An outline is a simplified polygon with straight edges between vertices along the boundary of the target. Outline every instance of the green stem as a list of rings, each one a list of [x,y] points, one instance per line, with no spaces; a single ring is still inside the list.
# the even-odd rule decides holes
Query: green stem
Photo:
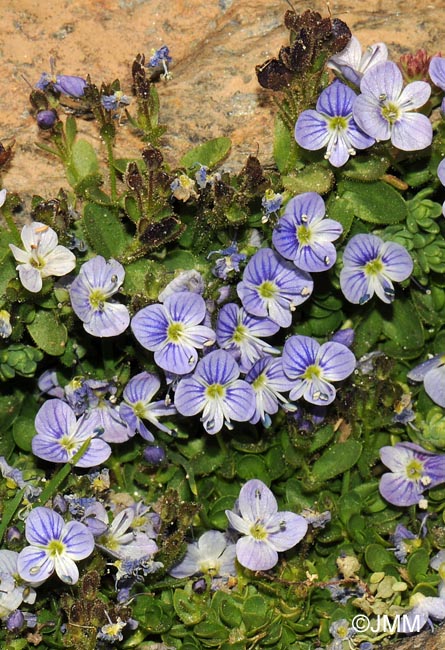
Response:
[[[105,143],[107,152],[109,172],[110,190],[111,194],[111,198],[113,202],[117,202],[118,195],[117,194],[117,186],[116,171],[114,161],[113,143],[111,138],[105,136]]]

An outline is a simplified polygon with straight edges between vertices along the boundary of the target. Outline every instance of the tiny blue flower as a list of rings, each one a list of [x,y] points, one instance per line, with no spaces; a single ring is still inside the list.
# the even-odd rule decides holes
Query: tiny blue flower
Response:
[[[210,530],[201,535],[197,541],[187,545],[187,550],[183,559],[169,571],[170,575],[177,578],[183,578],[202,573],[214,576],[236,576],[235,560],[236,556],[235,548],[235,544],[229,542],[224,534],[215,530]]]
[[[398,506],[408,506],[418,504],[423,498],[423,494],[425,490],[445,482],[445,456],[432,453],[413,443],[403,442],[392,446],[385,446],[380,449],[380,455],[382,462],[392,471],[381,476],[379,488],[380,492],[389,503]]]
[[[262,206],[264,213],[262,219],[262,223],[268,223],[270,216],[277,214],[280,209],[282,204],[283,198],[282,194],[276,193],[270,188],[266,190],[266,191],[262,199]]]
[[[125,95],[119,90],[110,95],[101,95],[101,103],[105,110],[110,111],[115,111],[122,107],[130,104],[130,98]]]
[[[149,305],[138,312],[132,319],[131,326],[133,333],[137,340],[145,349],[153,351],[156,364],[160,367],[169,372],[181,375],[190,373],[196,365],[198,358],[197,350],[213,344],[215,340],[215,334],[212,329],[201,324],[206,316],[206,305],[204,299],[198,294],[187,292],[175,292],[167,297],[163,304]]]
[[[361,93],[354,102],[353,115],[356,122],[363,131],[378,141],[385,141],[391,139],[392,144],[399,149],[405,151],[412,151],[425,149],[431,144],[433,132],[431,123],[427,116],[414,112],[428,101],[431,93],[431,85],[422,81],[411,82],[403,89],[403,76],[397,65],[391,61],[376,65],[363,76],[360,86]]]
[[[216,337],[219,347],[233,353],[239,364],[242,371],[246,372],[252,367],[253,363],[266,354],[276,354],[280,352],[264,341],[259,337],[268,337],[278,332],[279,328],[278,324],[266,317],[260,317],[249,314],[241,307],[234,303],[228,303],[220,309],[216,326]]]
[[[284,371],[288,378],[294,381],[293,387],[289,394],[290,400],[297,400],[302,397],[311,404],[320,405],[328,405],[335,399],[336,391],[331,382],[341,381],[349,376],[354,370],[356,363],[353,353],[344,345],[330,341],[321,345],[309,336],[294,335],[287,339],[283,351],[283,365]]]
[[[257,361],[248,372],[245,379],[252,387],[255,393],[255,412],[250,421],[253,425],[261,421],[265,427],[270,426],[271,421],[270,415],[277,412],[280,404],[287,410],[294,410],[295,407],[289,403],[287,399],[283,397],[282,393],[287,392],[293,388],[293,382],[284,374],[282,360],[283,359],[266,356]]]
[[[315,110],[311,109],[303,111],[298,118],[295,128],[295,139],[300,146],[311,151],[326,148],[325,158],[335,167],[340,167],[346,163],[351,155],[355,155],[357,149],[365,149],[374,144],[375,140],[367,135],[358,127],[353,118],[353,106],[356,96],[353,90],[339,81],[335,81],[320,94]]]
[[[32,450],[35,456],[54,463],[68,463],[87,440],[91,438],[89,445],[82,457],[77,461],[76,466],[81,467],[93,467],[101,464],[107,460],[111,453],[111,449],[107,442],[98,436],[101,432],[98,428],[95,420],[87,415],[78,420],[70,406],[65,402],[59,399],[52,399],[45,402],[38,411],[35,420],[35,426],[37,433],[32,440]]]
[[[17,561],[18,572],[21,578],[29,582],[38,581],[43,582],[55,572],[63,582],[73,585],[79,580],[79,572],[75,562],[86,558],[94,551],[94,537],[85,525],[76,521],[65,523],[62,517],[49,508],[43,507],[36,507],[29,514],[25,523],[25,536],[30,545],[24,548],[19,554]]]
[[[261,480],[252,479],[246,482],[241,489],[234,511],[226,510],[226,515],[232,528],[239,532],[243,536],[236,542],[236,556],[241,565],[254,571],[269,570],[278,563],[278,553],[289,549],[296,545],[306,535],[308,524],[304,518],[292,512],[286,511],[278,511],[277,502],[272,492]]]
[[[445,90],[445,58],[438,56],[433,56],[430,62],[429,69],[429,73],[430,77],[434,84],[443,90]]]
[[[167,406],[164,400],[152,401],[153,396],[158,392],[161,384],[159,378],[155,375],[144,371],[132,377],[125,387],[123,394],[124,402],[120,404],[119,412],[122,417],[128,424],[131,429],[136,431],[146,440],[152,442],[155,438],[142,421],[143,419],[147,420],[158,429],[171,434],[171,429],[159,422],[159,417],[175,414],[176,410],[173,405]]]
[[[299,195],[290,200],[287,205],[284,213],[274,230],[272,238],[273,243],[278,252],[285,258],[291,260],[300,269],[307,272],[321,272],[331,268],[336,260],[336,250],[332,242],[339,238],[343,230],[342,226],[336,221],[324,218],[325,212],[325,205],[321,196],[314,192],[308,192]]]
[[[352,36],[347,46],[339,53],[331,57],[327,62],[327,66],[335,71],[341,77],[357,86],[359,86],[364,73],[379,63],[385,62],[388,57],[388,53],[387,46],[381,42],[377,43],[366,48],[363,55],[362,50],[359,40],[354,36]]]
[[[409,277],[413,269],[413,262],[408,252],[399,244],[392,242],[385,242],[377,236],[370,234],[359,234],[351,238],[345,249],[343,257],[343,267],[340,274],[340,283],[343,294],[352,303],[362,305],[372,298],[375,292],[384,303],[392,303],[395,297],[393,281],[401,282]]]
[[[224,424],[227,428],[233,428],[231,421],[248,421],[253,415],[255,407],[255,401],[252,387],[247,382],[239,379],[240,369],[236,362],[228,352],[221,350],[217,350],[210,353],[199,362],[193,376],[181,379],[176,389],[174,402],[177,409],[182,415],[191,416],[202,412],[201,420],[207,433],[214,434],[221,430]]]
[[[237,286],[237,292],[246,311],[251,314],[262,317],[268,317],[281,327],[289,327],[292,320],[292,311],[310,297],[313,289],[313,281],[310,275],[284,260],[270,248],[263,248],[256,252],[254,256],[250,259],[243,273],[243,280]]]
[[[113,259],[106,261],[104,257],[98,255],[83,264],[78,275],[73,282],[69,290],[71,302],[74,311],[81,321],[86,332],[96,337],[108,337],[117,336],[126,330],[131,320],[126,306],[109,300],[119,289],[124,280],[125,274],[124,268],[120,263]]]
[[[169,53],[169,48],[165,44],[156,50],[152,50],[151,55],[147,67],[153,68],[157,68],[162,67],[164,71],[162,76],[164,79],[168,79],[171,77],[171,73],[169,71],[168,66],[171,62],[172,58]]]

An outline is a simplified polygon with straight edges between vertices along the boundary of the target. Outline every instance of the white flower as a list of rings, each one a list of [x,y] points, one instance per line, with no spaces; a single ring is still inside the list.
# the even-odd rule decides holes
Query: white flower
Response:
[[[74,254],[65,247],[58,245],[58,238],[56,232],[45,224],[37,222],[23,226],[21,237],[25,251],[12,244],[8,244],[15,259],[19,263],[17,267],[21,283],[29,292],[37,293],[42,289],[42,279],[52,275],[63,276],[74,269],[76,262]]]
[[[0,552],[0,619],[4,619],[12,612],[19,608],[23,601],[29,604],[34,604],[36,597],[36,593],[32,586],[38,586],[42,582],[25,582],[18,576],[17,562],[18,552],[2,549]]]
[[[6,189],[2,189],[0,192],[0,207],[2,207],[5,202],[6,198],[7,191]]]

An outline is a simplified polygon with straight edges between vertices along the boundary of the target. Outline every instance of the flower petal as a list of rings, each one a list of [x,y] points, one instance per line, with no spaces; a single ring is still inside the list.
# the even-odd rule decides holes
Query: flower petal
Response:
[[[37,546],[46,547],[50,541],[60,539],[64,525],[64,520],[60,515],[49,508],[43,507],[36,507],[31,511],[26,519],[25,526],[25,535],[28,542]]]
[[[45,550],[34,546],[27,546],[19,554],[17,561],[17,569],[21,578],[27,582],[42,582],[49,578],[54,571],[54,561],[50,558],[48,556]]]
[[[271,490],[259,479],[251,479],[245,483],[241,489],[239,497],[238,506],[241,514],[243,518],[253,523],[259,519],[267,519],[276,513],[278,509],[277,502]]]
[[[254,571],[262,570],[264,571],[272,568],[278,563],[278,553],[270,546],[266,542],[245,536],[238,540],[236,544],[236,553],[239,563],[243,566]]]
[[[61,541],[66,547],[65,553],[74,560],[81,560],[91,555],[94,549],[94,538],[92,534],[84,524],[76,521],[69,521],[64,527]]]

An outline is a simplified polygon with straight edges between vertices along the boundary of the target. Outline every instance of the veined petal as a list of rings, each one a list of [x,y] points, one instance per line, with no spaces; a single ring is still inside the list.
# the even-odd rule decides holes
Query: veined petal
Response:
[[[437,175],[442,185],[445,185],[445,159],[443,159],[439,164],[437,170]]]
[[[92,311],[91,316],[88,322],[84,322],[84,328],[86,332],[94,336],[102,338],[108,337],[117,336],[124,332],[130,324],[130,316],[126,306],[118,303],[106,302],[102,310]]]
[[[429,73],[430,77],[434,84],[443,90],[445,90],[445,58],[438,56],[436,56],[431,59],[429,67]]]
[[[123,396],[126,402],[133,404],[140,402],[148,404],[152,398],[159,390],[161,384],[157,375],[144,371],[130,378],[123,392]]]
[[[374,290],[371,291],[369,280],[364,271],[360,269],[346,268],[344,267],[340,273],[340,283],[341,289],[348,301],[354,304],[363,304],[369,300],[374,293]]]
[[[441,407],[445,408],[445,369],[443,365],[429,370],[425,376],[424,381],[424,387],[426,392],[433,401]],[[445,468],[445,460],[442,460],[443,465]]]
[[[60,515],[49,508],[43,507],[35,507],[29,514],[26,520],[25,527],[25,537],[30,544],[38,546],[46,547],[50,541],[60,539],[64,525],[64,520]]]
[[[374,98],[367,95],[359,95],[354,103],[353,114],[354,120],[359,127],[365,134],[378,141],[387,141],[391,136],[391,126],[388,120],[383,117],[380,104]]]
[[[276,499],[271,490],[259,479],[251,479],[245,483],[241,489],[238,502],[238,507],[243,518],[253,524],[258,520],[267,520],[277,512],[278,508]]]
[[[408,84],[402,91],[399,98],[399,104],[402,109],[410,111],[421,107],[429,100],[431,93],[431,85],[423,81],[415,81]]]
[[[280,552],[288,550],[297,544],[306,534],[308,527],[307,521],[301,516],[292,512],[284,511],[280,511],[269,520],[267,528],[270,527],[273,532],[270,532],[267,540],[271,547]]]
[[[334,245],[328,241],[314,241],[307,245],[300,246],[296,253],[293,261],[298,268],[308,272],[322,272],[331,268],[335,264],[337,254]]]
[[[174,400],[175,406],[180,414],[187,416],[195,415],[202,411],[206,403],[205,388],[202,384],[192,377],[188,377],[180,380],[175,391]]]
[[[249,535],[251,526],[250,523],[243,519],[243,518],[232,511],[226,509],[225,513],[228,519],[230,526],[235,530],[245,535]]]
[[[25,251],[24,250],[19,248],[15,245],[13,244],[9,244],[9,247],[16,261],[21,262],[19,263],[25,264],[29,263],[32,258],[32,257],[29,252]]]
[[[316,107],[319,112],[331,117],[339,116],[344,117],[349,117],[352,113],[352,108],[357,95],[350,87],[338,80],[336,80],[322,91],[318,99]]]
[[[21,232],[21,238],[25,248],[30,253],[36,249],[38,255],[43,258],[47,256],[58,244],[58,238],[56,232],[45,224],[38,222],[24,225]]]
[[[283,369],[286,375],[291,379],[295,379],[304,375],[307,367],[316,363],[316,359],[320,348],[320,344],[309,336],[295,335],[288,338],[285,343],[282,356],[283,362]]]
[[[285,258],[293,261],[294,260],[299,248],[299,241],[297,237],[297,223],[295,219],[292,215],[284,215],[278,222],[272,233],[272,242],[277,251]]]
[[[191,292],[185,291],[183,292],[176,292],[170,295],[165,299],[164,304],[166,312],[171,320],[176,322],[180,322],[186,325],[198,325],[203,322],[206,312],[206,307],[205,302],[201,295]]]
[[[265,571],[270,569],[276,565],[278,561],[278,553],[264,541],[257,540],[252,537],[245,536],[238,540],[236,544],[236,552],[237,558],[241,565],[251,570],[256,571],[261,570]]]
[[[66,448],[60,443],[60,440],[52,439],[44,435],[46,434],[38,434],[32,438],[32,451],[35,456],[53,463],[65,463],[69,461],[72,456],[68,452]]]
[[[238,421],[248,421],[252,416],[255,410],[255,396],[251,385],[243,380],[238,380],[230,384],[226,389],[223,405],[223,412],[226,419]]]
[[[403,85],[403,79],[402,74],[395,62],[387,61],[374,66],[366,72],[363,77],[360,86],[361,93],[369,94],[379,101],[381,96],[385,94],[385,100],[393,101],[397,101],[402,91]]]
[[[202,414],[201,420],[207,433],[213,435],[219,432],[222,428],[224,424],[224,415],[222,405],[222,400],[219,398],[211,398],[206,395],[206,402]]]
[[[432,358],[425,361],[415,367],[407,373],[407,378],[413,381],[423,381],[429,371],[444,365],[445,361],[442,361],[442,355],[437,355]]]
[[[298,118],[295,127],[295,139],[299,145],[305,149],[313,151],[327,146],[329,140],[328,121],[325,117],[321,115],[315,110],[310,109],[302,112]]]
[[[391,135],[391,141],[394,146],[403,151],[410,151],[421,150],[431,145],[433,134],[432,125],[428,118],[424,115],[419,113],[404,113],[401,119],[394,123]]]
[[[67,403],[59,399],[50,399],[45,402],[39,410],[35,418],[35,427],[38,433],[54,440],[58,440],[63,436],[70,434],[75,430],[77,422],[74,412]]]
[[[68,273],[74,269],[76,265],[76,257],[70,250],[63,246],[58,245],[46,256],[45,265],[42,270],[42,277],[47,277],[53,275],[58,276],[62,276]]]
[[[195,367],[198,360],[198,355],[196,349],[190,345],[182,343],[177,344],[172,342],[168,342],[161,348],[156,350],[154,354],[154,358],[157,365],[167,371],[173,372],[179,375],[189,374]]]
[[[27,546],[19,554],[17,561],[17,570],[21,578],[27,582],[43,582],[51,576],[54,571],[54,561],[48,557],[47,552],[43,549],[32,546]]]
[[[380,479],[379,490],[383,497],[392,504],[398,506],[407,506],[417,504],[422,497],[423,489],[416,481],[411,481],[404,476],[392,473],[384,473]]]
[[[90,556],[94,549],[94,538],[92,534],[84,524],[76,521],[69,521],[64,527],[61,541],[66,547],[65,554],[74,560],[80,560]]]
[[[42,278],[41,274],[38,269],[34,267],[29,264],[21,264],[17,267],[18,270],[20,281],[24,288],[33,293],[38,293],[42,288]]]
[[[158,304],[145,307],[135,314],[131,321],[131,328],[136,339],[146,349],[153,351],[160,348],[165,342],[167,338],[167,332],[169,324],[168,318],[163,305]]]
[[[295,223],[298,225],[305,223],[311,224],[315,220],[320,220],[325,214],[325,204],[323,199],[317,192],[305,192],[290,199],[286,206],[284,215],[293,217]]]
[[[89,446],[82,456],[74,466],[85,468],[98,466],[104,463],[111,455],[111,448],[106,441],[98,438],[94,438],[90,441]]]
[[[318,356],[318,362],[323,372],[323,377],[330,381],[340,381],[351,375],[355,368],[356,364],[356,360],[354,354],[345,346],[339,343],[333,342],[327,342],[321,345]]]
[[[401,282],[406,279],[411,275],[413,268],[413,261],[408,251],[401,245],[394,242],[384,242],[380,251],[381,260],[385,267],[383,272],[392,280]]]
[[[57,574],[60,579],[64,582],[71,585],[76,584],[79,578],[79,572],[77,567],[74,561],[69,557],[65,554],[60,555],[56,554],[54,561],[54,567]]]

